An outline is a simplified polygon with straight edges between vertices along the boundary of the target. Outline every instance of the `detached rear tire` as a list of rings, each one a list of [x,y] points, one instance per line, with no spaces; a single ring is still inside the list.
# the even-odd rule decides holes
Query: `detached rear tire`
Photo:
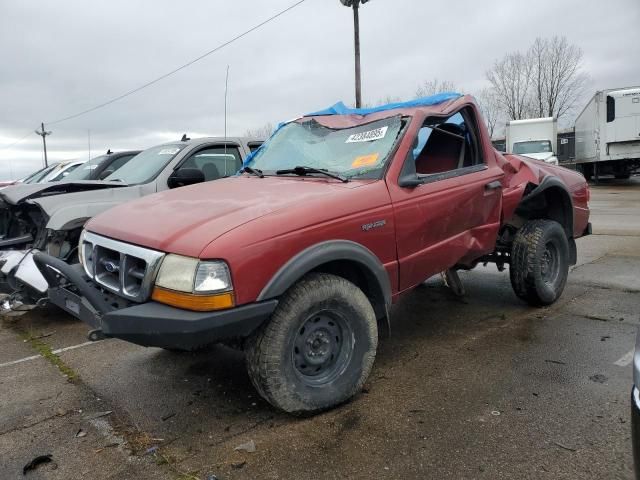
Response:
[[[348,400],[360,391],[370,372],[375,358],[378,338],[376,317],[372,306],[366,296],[357,286],[341,277],[327,274],[309,274],[284,294],[270,320],[250,337],[245,348],[247,367],[252,383],[263,398],[277,408],[293,414],[311,414],[336,406]]]
[[[563,227],[555,221],[541,219],[527,222],[520,229],[515,236],[511,252],[510,277],[512,286],[517,296],[532,305],[537,306],[549,305],[555,302],[563,292],[567,280],[569,264],[569,252],[568,241]]]

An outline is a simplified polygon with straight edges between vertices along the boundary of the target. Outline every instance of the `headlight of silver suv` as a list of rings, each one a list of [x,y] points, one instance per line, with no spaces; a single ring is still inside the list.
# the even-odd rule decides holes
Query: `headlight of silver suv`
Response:
[[[229,268],[225,262],[219,260],[205,261],[195,258],[172,254],[168,254],[164,258],[157,276],[152,294],[152,299],[161,303],[185,309],[199,311],[207,311],[218,310],[233,307],[235,303],[233,288]]]

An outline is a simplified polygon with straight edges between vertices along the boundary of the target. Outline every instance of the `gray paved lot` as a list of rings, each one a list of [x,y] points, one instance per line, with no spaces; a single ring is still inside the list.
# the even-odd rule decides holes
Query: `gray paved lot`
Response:
[[[382,341],[374,370],[362,394],[345,406],[313,418],[297,419],[278,413],[256,395],[249,382],[240,353],[220,347],[195,354],[178,354],[137,347],[114,339],[84,346],[86,327],[57,312],[30,313],[16,320],[3,320],[0,333],[0,478],[90,479],[202,479],[213,473],[220,479],[289,478],[600,479],[632,478],[629,421],[630,359],[640,312],[640,179],[606,182],[592,188],[592,216],[594,235],[578,242],[579,259],[561,301],[546,309],[533,309],[521,303],[511,291],[507,274],[488,267],[461,274],[468,294],[458,299],[436,277],[403,299],[393,310],[393,337]],[[53,461],[22,477],[22,465],[41,454],[52,454]],[[252,440],[257,448],[253,453],[235,451],[234,447]],[[77,345],[54,356],[46,352]]]

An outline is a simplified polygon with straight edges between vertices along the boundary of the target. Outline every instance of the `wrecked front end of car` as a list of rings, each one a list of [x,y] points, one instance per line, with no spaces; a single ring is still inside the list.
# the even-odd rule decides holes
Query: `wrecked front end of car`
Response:
[[[77,261],[77,246],[81,227],[58,231],[47,228],[49,217],[43,208],[36,203],[26,202],[15,205],[2,201],[0,205],[0,293],[5,294],[0,310],[10,310],[21,309],[26,305],[36,305],[40,299],[46,298],[47,284],[33,262],[34,252],[42,251],[66,261],[72,262]]]

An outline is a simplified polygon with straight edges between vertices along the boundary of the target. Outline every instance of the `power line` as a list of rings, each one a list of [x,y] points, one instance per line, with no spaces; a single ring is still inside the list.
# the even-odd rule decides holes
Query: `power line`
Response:
[[[22,137],[15,141],[9,145],[1,148],[0,151],[2,151],[7,150],[16,145],[19,143],[20,143],[33,133],[30,129],[28,133],[27,133]]]
[[[140,91],[180,71],[186,68],[229,45],[267,24],[293,9],[307,0],[300,0],[295,3],[242,33],[223,43],[211,50],[167,73],[160,76],[142,85],[112,99],[85,110],[79,112],[50,122],[44,122],[49,126],[69,120],[81,116],[109,105]]]

